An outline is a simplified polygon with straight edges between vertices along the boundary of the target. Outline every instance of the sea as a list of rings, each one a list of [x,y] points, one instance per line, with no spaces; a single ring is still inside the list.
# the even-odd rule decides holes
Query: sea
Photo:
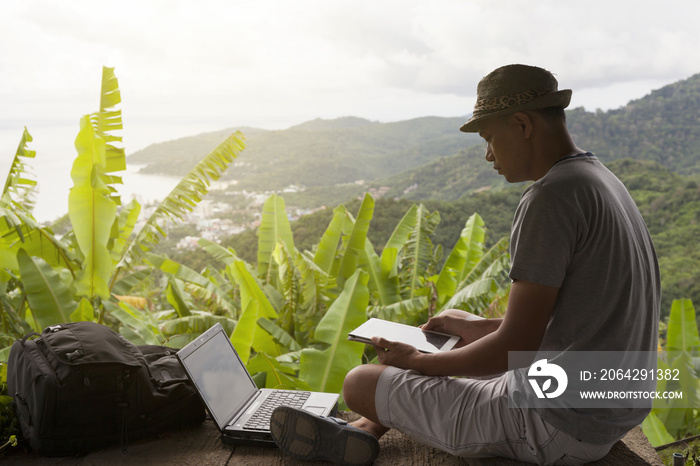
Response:
[[[70,172],[77,153],[74,147],[74,141],[78,131],[78,124],[68,125],[40,125],[35,129],[27,128],[34,140],[27,145],[29,149],[37,151],[34,159],[24,159],[28,169],[29,177],[37,181],[36,205],[33,213],[36,220],[40,222],[50,222],[59,218],[68,212],[68,195],[73,183]],[[122,176],[123,184],[116,187],[125,204],[136,196],[142,205],[151,201],[159,201],[165,198],[181,179],[174,177],[139,173],[141,166],[130,165],[127,158],[127,170],[113,175]],[[9,128],[5,125],[0,128],[0,182],[4,184],[23,133],[23,127]]]
[[[36,151],[36,158],[24,160],[29,166],[30,177],[37,181],[38,187],[34,216],[38,222],[52,222],[68,212],[68,195],[73,183],[70,174],[73,162],[77,154],[74,144],[79,128],[79,120],[65,120],[53,119],[22,121],[0,117],[0,182],[3,186],[26,126],[33,139],[28,145],[28,149]],[[144,119],[131,119],[122,131],[123,143],[127,157],[127,171],[113,174],[122,176],[123,184],[116,186],[124,205],[135,197],[142,205],[163,200],[180,181],[180,177],[140,173],[142,166],[129,164],[129,155],[152,144],[208,132],[238,127],[225,122],[203,119],[160,119],[156,121]],[[281,129],[306,120],[301,117],[255,119],[245,126],[259,127],[269,129]]]

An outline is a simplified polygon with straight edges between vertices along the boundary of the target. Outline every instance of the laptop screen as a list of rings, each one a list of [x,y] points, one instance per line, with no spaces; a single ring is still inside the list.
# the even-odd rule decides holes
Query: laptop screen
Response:
[[[221,327],[217,326],[221,330],[215,332],[212,336],[193,351],[181,359],[218,426],[223,429],[234,413],[237,413],[258,390]]]

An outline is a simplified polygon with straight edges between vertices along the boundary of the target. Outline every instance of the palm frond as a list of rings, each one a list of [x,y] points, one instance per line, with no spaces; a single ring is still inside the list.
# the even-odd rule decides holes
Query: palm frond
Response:
[[[30,178],[29,166],[25,161],[25,159],[35,158],[36,152],[27,148],[27,144],[33,140],[33,138],[25,127],[24,131],[8,174],[2,194],[2,201],[15,210],[20,210],[26,213],[32,213],[35,203],[36,188],[37,184],[36,181]]]
[[[165,236],[164,226],[166,222],[182,221],[187,213],[191,212],[208,192],[211,182],[216,181],[245,147],[244,136],[239,131],[230,136],[195,166],[178,184],[160,204],[128,245],[119,263],[114,277],[144,257],[145,253]]]
[[[411,298],[393,303],[388,305],[384,305],[368,306],[367,313],[368,318],[373,317],[396,322],[400,322],[411,325],[418,325],[425,322],[429,302],[427,296],[420,296],[415,298]]]
[[[125,153],[124,148],[115,147],[112,143],[122,141],[122,137],[112,133],[123,128],[121,114],[121,110],[114,107],[121,103],[121,96],[116,76],[114,73],[114,68],[103,67],[100,107],[99,112],[93,115],[93,124],[95,128],[95,132],[105,141],[105,168],[103,174],[109,176],[107,174],[119,171],[124,171],[126,167]],[[109,180],[103,176],[104,181],[109,185],[115,182],[121,183],[121,179],[113,176]]]
[[[421,280],[432,263],[434,256],[433,244],[431,238],[437,227],[440,221],[440,216],[438,211],[430,213],[421,203],[416,214],[417,221],[402,251],[403,258],[401,275],[403,276],[402,284],[406,287],[405,292],[407,298],[413,298],[420,294],[419,289],[423,287]]]

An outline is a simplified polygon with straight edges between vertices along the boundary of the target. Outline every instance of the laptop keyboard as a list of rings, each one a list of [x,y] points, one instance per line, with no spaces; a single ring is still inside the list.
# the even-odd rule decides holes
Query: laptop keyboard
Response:
[[[310,392],[298,391],[280,391],[272,392],[246,423],[242,428],[253,430],[267,431],[270,427],[270,417],[275,408],[279,406],[289,406],[297,408],[301,408],[310,395]]]

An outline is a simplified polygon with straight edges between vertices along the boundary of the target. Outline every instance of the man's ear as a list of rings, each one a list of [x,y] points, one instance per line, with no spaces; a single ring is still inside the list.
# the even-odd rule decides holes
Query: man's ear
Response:
[[[525,139],[529,139],[531,136],[533,128],[533,121],[531,115],[527,113],[523,112],[516,112],[511,115],[511,122],[516,125],[518,129],[522,135]]]

